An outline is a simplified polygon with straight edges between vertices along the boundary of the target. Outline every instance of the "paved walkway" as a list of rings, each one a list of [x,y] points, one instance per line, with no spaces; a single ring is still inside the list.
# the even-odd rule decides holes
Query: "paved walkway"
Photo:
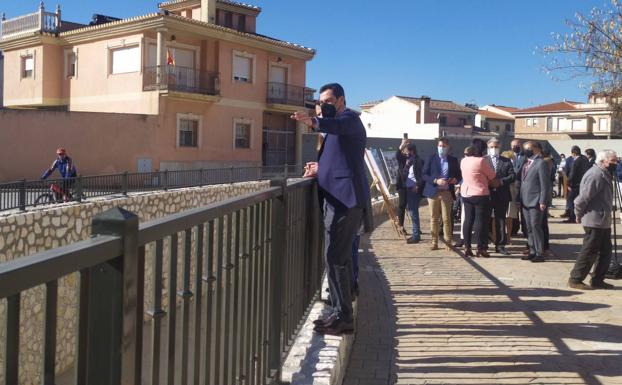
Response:
[[[551,218],[551,225],[553,257],[541,265],[519,260],[525,240],[519,239],[510,248],[513,256],[471,259],[452,251],[431,251],[426,237],[420,245],[408,245],[398,239],[389,223],[385,222],[362,244],[365,249],[362,259],[361,288],[358,331],[344,385],[431,384],[577,384],[622,384],[622,281],[612,281],[618,290],[583,292],[566,288],[566,281],[581,242],[581,226],[560,223],[559,218]],[[422,207],[424,230],[428,234],[427,207]],[[561,212],[553,210],[552,214],[557,217]]]

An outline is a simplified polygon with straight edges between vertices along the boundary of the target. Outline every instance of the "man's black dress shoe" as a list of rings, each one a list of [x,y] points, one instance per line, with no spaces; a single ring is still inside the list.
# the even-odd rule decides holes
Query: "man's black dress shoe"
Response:
[[[527,255],[523,255],[521,258],[521,260],[531,260],[535,258],[535,255],[533,254],[529,254]]]
[[[354,331],[354,326],[353,322],[346,322],[339,319],[335,319],[332,323],[323,325],[319,325],[314,327],[314,331],[320,334],[329,335],[335,335],[352,334]]]
[[[539,255],[531,259],[531,262],[534,263],[538,263],[545,262],[545,260],[543,256],[539,256]]]
[[[406,243],[409,244],[416,244],[420,242],[420,239],[411,237],[407,239]]]
[[[464,241],[462,240],[459,241],[454,244],[454,247],[459,248],[463,247],[464,245]]]
[[[337,319],[337,315],[334,313],[332,313],[327,316],[323,318],[319,318],[313,321],[313,324],[322,326],[327,325],[333,322]]]

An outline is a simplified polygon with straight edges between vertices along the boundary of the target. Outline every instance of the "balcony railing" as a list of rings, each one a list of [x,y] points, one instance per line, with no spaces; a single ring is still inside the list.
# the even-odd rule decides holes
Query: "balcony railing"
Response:
[[[164,90],[207,95],[219,95],[220,88],[219,81],[219,72],[203,71],[188,67],[169,65],[165,66],[154,66],[145,68],[143,76],[143,89],[147,91],[154,90]]]
[[[291,85],[286,83],[268,82],[267,87],[268,87],[267,100],[269,104],[279,104],[297,106],[306,107],[304,106],[310,107],[314,102],[313,98],[314,90],[309,88]]]
[[[0,38],[6,38],[26,33],[39,31],[43,32],[56,33],[58,32],[61,24],[61,18],[60,7],[57,8],[55,13],[45,11],[43,2],[41,2],[39,10],[37,12],[21,16],[7,20],[3,13],[2,17],[0,33]]]

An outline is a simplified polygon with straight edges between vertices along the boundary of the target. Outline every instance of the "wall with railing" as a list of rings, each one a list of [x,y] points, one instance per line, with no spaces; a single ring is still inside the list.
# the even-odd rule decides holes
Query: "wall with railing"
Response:
[[[241,183],[132,194],[131,196],[91,200],[78,205],[74,203],[49,206],[36,210],[0,217],[0,262],[13,261],[19,258],[88,239],[92,231],[91,222],[96,215],[117,206],[122,207],[138,215],[140,221],[144,222],[225,200],[230,198],[263,190],[269,187],[269,181],[259,181]],[[28,384],[37,382],[41,366],[42,328],[45,306],[45,292],[41,286],[22,293],[22,338],[20,342],[20,361],[23,378],[29,378],[31,382],[21,382]],[[76,321],[78,277],[74,274],[69,274],[58,281],[58,322],[56,367],[58,372],[65,372],[71,365],[75,356]],[[145,289],[152,286],[154,273],[152,267],[148,264],[145,271]],[[165,267],[162,274],[165,279],[169,279],[168,253],[164,253]],[[4,302],[0,300],[0,323],[4,320],[5,311]],[[147,297],[144,304],[148,308],[154,306],[152,297]],[[0,347],[6,335],[4,329],[0,329]],[[4,349],[0,349],[0,363],[4,354]],[[147,246],[147,252],[152,252],[151,246]],[[165,303],[163,307],[166,311],[168,307]],[[165,295],[168,289],[164,287]]]

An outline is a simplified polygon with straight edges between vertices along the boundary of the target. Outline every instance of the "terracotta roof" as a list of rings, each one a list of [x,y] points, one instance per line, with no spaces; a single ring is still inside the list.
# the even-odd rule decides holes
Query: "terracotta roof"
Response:
[[[235,34],[253,39],[270,43],[274,45],[297,50],[314,55],[316,50],[301,45],[257,34],[242,32],[229,28],[210,23],[206,23],[198,20],[191,19],[173,14],[169,14],[165,16],[160,13],[153,13],[144,15],[97,25],[81,27],[67,32],[60,33],[59,36],[70,36],[81,33],[109,28],[115,26],[130,24],[136,22],[143,21],[151,19],[166,18],[174,19],[180,21],[230,33]]]
[[[257,11],[261,11],[261,8],[253,5],[240,2],[228,0],[217,0],[217,2],[221,3],[249,9]],[[158,7],[163,7],[176,4],[183,3],[190,0],[172,0],[164,2],[158,4]]]
[[[558,112],[575,111],[577,110],[576,105],[581,104],[580,102],[565,101],[560,102],[532,107],[515,111],[513,112],[517,114],[528,113],[551,112]]]
[[[451,101],[430,99],[430,109],[436,110],[451,111],[456,112],[471,113],[476,114],[477,110],[472,109],[459,104],[455,103]],[[397,97],[410,102],[419,106],[422,98],[409,97],[403,96],[397,96]]]
[[[503,115],[486,110],[484,110],[480,109],[478,112],[480,115],[489,119],[499,120],[510,121],[514,121],[514,119],[505,115]]]
[[[370,108],[384,101],[382,100],[374,100],[376,101],[371,101],[364,103],[360,104],[359,106],[361,109]]]

